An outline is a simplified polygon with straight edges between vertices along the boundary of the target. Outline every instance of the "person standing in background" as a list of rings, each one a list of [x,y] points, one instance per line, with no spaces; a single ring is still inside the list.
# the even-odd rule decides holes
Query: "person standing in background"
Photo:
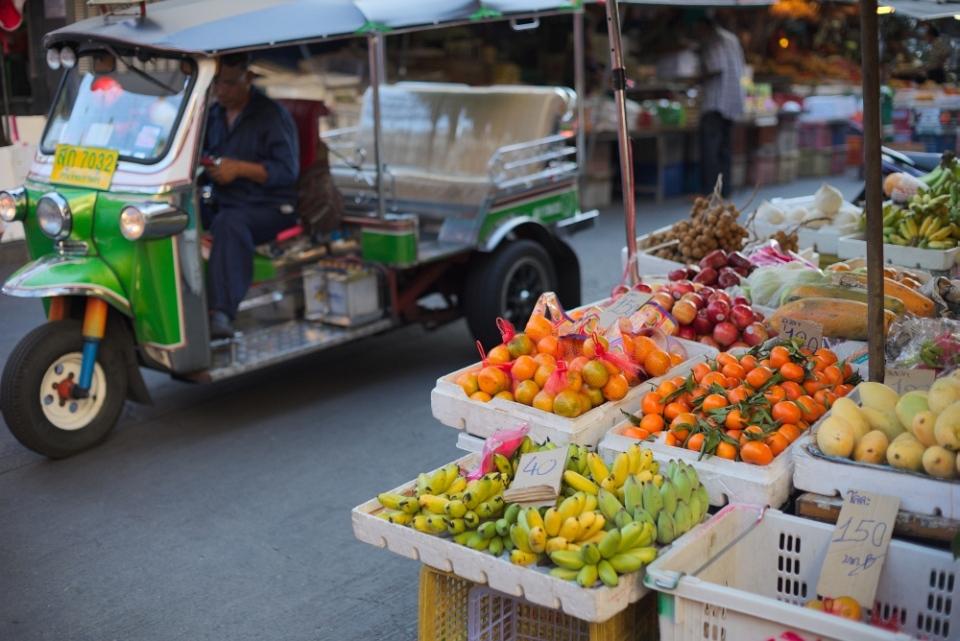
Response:
[[[928,25],[926,32],[926,38],[931,47],[924,59],[924,70],[927,79],[937,83],[942,84],[946,81],[946,72],[949,61],[952,54],[952,48],[949,42],[940,34],[939,29],[933,25]]]
[[[735,35],[719,26],[711,16],[698,17],[694,25],[694,33],[700,43],[701,71],[701,114],[699,123],[701,143],[701,187],[704,194],[712,193],[719,175],[723,176],[721,195],[729,198],[731,188],[732,134],[735,120],[744,113],[745,99],[741,79],[744,73],[745,63],[743,48]]]

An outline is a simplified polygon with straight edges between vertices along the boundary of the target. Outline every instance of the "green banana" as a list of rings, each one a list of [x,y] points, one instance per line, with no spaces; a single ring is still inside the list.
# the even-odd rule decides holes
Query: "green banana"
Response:
[[[567,550],[553,552],[549,556],[552,562],[559,567],[574,570],[579,570],[586,564],[580,552],[574,552]]]
[[[653,481],[644,483],[642,490],[643,502],[643,511],[647,512],[653,521],[655,522],[664,506],[664,494],[671,491],[662,489],[668,485],[665,480],[663,487],[658,488]],[[637,519],[636,511],[633,516]]]
[[[576,581],[579,571],[580,570],[569,569],[561,567],[555,567],[550,570],[548,574],[553,577],[564,580]]]
[[[620,553],[613,556],[609,561],[613,569],[620,574],[626,574],[638,571],[644,567],[644,563],[637,555]]]
[[[596,564],[587,564],[580,569],[577,578],[577,583],[582,587],[587,588],[592,586],[598,579],[598,569]]]
[[[510,538],[513,542],[518,550],[528,553],[533,553],[530,543],[529,533],[525,528],[518,524],[515,524],[510,526]]]
[[[597,564],[602,557],[599,550],[598,544],[594,543],[585,543],[581,548],[580,553],[585,563],[588,564]]]
[[[674,519],[676,526],[676,536],[680,536],[690,530],[695,525],[692,513],[687,502],[680,500],[675,513],[674,514]]]
[[[491,539],[497,535],[496,521],[487,521],[478,526],[477,532],[482,538],[487,539]]]
[[[489,544],[487,550],[488,553],[494,556],[499,557],[503,553],[504,549],[504,544],[503,539],[499,536],[495,536],[489,540]]]
[[[598,501],[598,505],[602,513],[608,522],[614,522],[619,511],[624,509],[624,507],[617,498],[615,494],[601,487],[597,495]]]
[[[663,545],[669,545],[677,537],[676,528],[676,523],[673,516],[666,510],[660,512],[657,522],[657,542]]]
[[[613,523],[617,528],[622,528],[627,525],[632,524],[634,520],[632,516],[629,511],[623,508],[616,514]]]
[[[623,535],[619,529],[613,529],[608,531],[597,545],[598,551],[603,559],[608,559],[617,553]]]
[[[609,561],[603,558],[597,565],[598,575],[603,584],[609,587],[616,587],[619,582],[618,575],[615,569]]]

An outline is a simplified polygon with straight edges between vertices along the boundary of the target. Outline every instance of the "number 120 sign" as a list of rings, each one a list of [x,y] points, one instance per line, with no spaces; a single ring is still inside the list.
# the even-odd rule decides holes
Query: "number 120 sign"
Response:
[[[823,338],[822,340],[823,327],[821,324],[810,321],[798,320],[782,317],[779,337],[789,339],[798,339],[804,347],[814,351],[823,347]]]

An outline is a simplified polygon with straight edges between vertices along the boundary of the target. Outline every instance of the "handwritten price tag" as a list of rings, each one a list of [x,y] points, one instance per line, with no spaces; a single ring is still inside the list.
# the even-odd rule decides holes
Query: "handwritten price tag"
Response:
[[[806,347],[812,351],[815,351],[823,346],[823,328],[821,324],[810,321],[806,321],[796,320],[785,317],[781,319],[781,325],[779,333],[780,338],[793,339],[798,339],[802,342],[802,346]]]
[[[899,498],[856,490],[849,490],[842,508],[826,554],[816,591],[820,596],[835,597],[846,596],[853,597],[865,608],[871,607],[874,601],[881,570],[891,537],[900,502]]]
[[[900,395],[904,394],[910,391],[918,390],[927,391],[935,380],[936,372],[930,369],[888,369],[885,371],[884,384],[892,388]]]
[[[622,316],[628,317],[632,315],[651,299],[652,295],[648,293],[636,291],[629,291],[623,295],[602,311],[598,323],[599,327],[606,329],[614,323]]]
[[[521,455],[516,474],[510,486],[503,494],[505,501],[532,504],[553,504],[559,495],[568,453],[568,448],[564,446],[552,450],[537,452],[531,452]]]

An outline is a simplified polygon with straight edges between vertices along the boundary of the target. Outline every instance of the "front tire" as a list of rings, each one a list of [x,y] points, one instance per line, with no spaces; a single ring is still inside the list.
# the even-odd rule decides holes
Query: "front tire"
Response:
[[[100,343],[89,396],[82,399],[60,399],[56,388],[62,381],[79,379],[83,348],[82,325],[79,320],[64,320],[44,324],[31,331],[17,344],[5,365],[0,383],[0,410],[9,429],[22,445],[42,455],[56,459],[68,457],[95,446],[104,440],[117,422],[123,407],[128,385],[127,373],[121,347],[106,338]]]
[[[497,317],[501,317],[513,324],[518,332],[522,332],[541,294],[557,290],[557,278],[552,259],[544,247],[530,240],[516,240],[500,246],[493,254],[479,258],[472,265],[465,284],[463,299],[463,309],[471,334],[487,349],[501,342],[501,336],[496,324]]]

